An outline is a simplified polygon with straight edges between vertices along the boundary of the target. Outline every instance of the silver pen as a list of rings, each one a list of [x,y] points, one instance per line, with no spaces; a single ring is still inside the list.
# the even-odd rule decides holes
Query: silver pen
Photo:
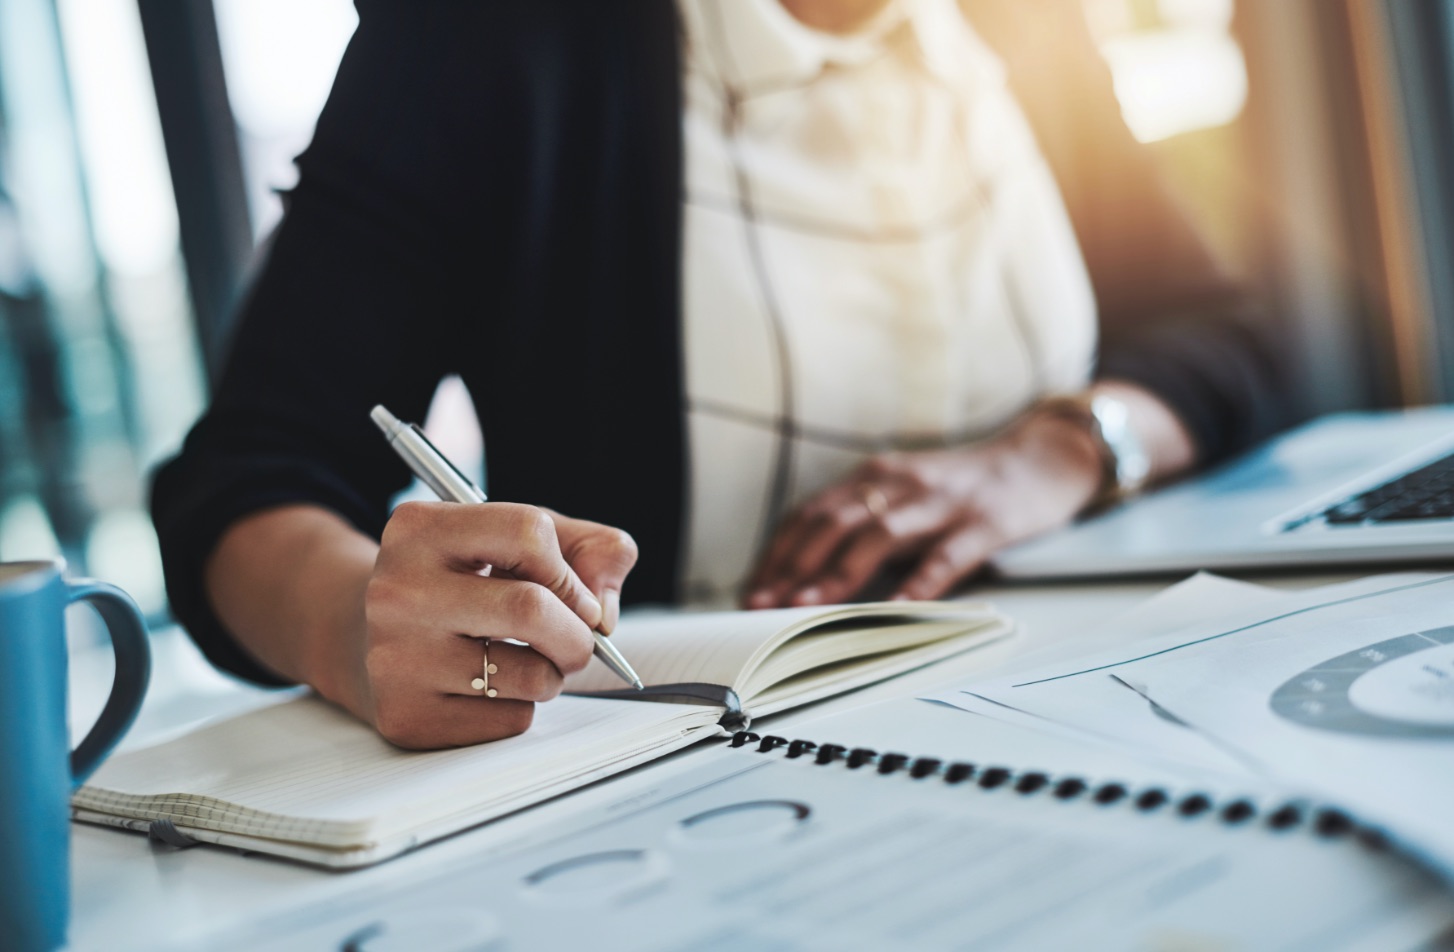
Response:
[[[418,426],[402,422],[380,404],[371,410],[371,417],[384,434],[390,445],[416,475],[443,500],[461,503],[485,503],[488,497],[433,446]],[[594,631],[594,654],[613,672],[638,690],[644,690],[643,682],[617,648],[599,631]]]

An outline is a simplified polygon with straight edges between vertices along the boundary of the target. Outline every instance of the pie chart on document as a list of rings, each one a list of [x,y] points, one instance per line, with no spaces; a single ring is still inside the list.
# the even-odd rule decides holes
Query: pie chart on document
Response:
[[[1340,733],[1417,740],[1454,740],[1454,625],[1400,636],[1333,657],[1294,676],[1275,690],[1270,699],[1271,710],[1285,719],[1303,726]]]

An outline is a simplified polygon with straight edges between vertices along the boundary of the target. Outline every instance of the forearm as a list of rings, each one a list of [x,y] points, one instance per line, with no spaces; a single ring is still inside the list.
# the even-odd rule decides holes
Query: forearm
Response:
[[[215,613],[234,638],[261,663],[283,677],[311,685],[324,696],[366,719],[371,710],[362,646],[365,638],[364,595],[379,550],[378,544],[333,513],[319,506],[295,505],[263,511],[240,520],[223,535],[205,567],[205,585]]]

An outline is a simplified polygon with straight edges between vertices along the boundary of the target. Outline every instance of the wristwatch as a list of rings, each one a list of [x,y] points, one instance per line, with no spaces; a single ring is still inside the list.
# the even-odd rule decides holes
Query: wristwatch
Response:
[[[1097,509],[1120,501],[1139,492],[1147,483],[1151,468],[1151,461],[1144,445],[1130,423],[1130,409],[1123,400],[1104,394],[1050,397],[1036,405],[1039,411],[1070,418],[1082,424],[1095,441],[1102,457],[1103,477],[1100,491],[1088,508]]]

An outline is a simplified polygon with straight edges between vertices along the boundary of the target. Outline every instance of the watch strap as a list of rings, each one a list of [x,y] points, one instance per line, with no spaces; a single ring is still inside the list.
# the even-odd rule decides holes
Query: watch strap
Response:
[[[1097,509],[1120,501],[1139,492],[1147,483],[1150,473],[1150,459],[1140,439],[1130,424],[1130,411],[1124,401],[1109,395],[1084,393],[1075,395],[1052,396],[1041,401],[1035,407],[1036,411],[1073,420],[1082,426],[1095,442],[1102,461],[1101,487],[1088,508]]]

